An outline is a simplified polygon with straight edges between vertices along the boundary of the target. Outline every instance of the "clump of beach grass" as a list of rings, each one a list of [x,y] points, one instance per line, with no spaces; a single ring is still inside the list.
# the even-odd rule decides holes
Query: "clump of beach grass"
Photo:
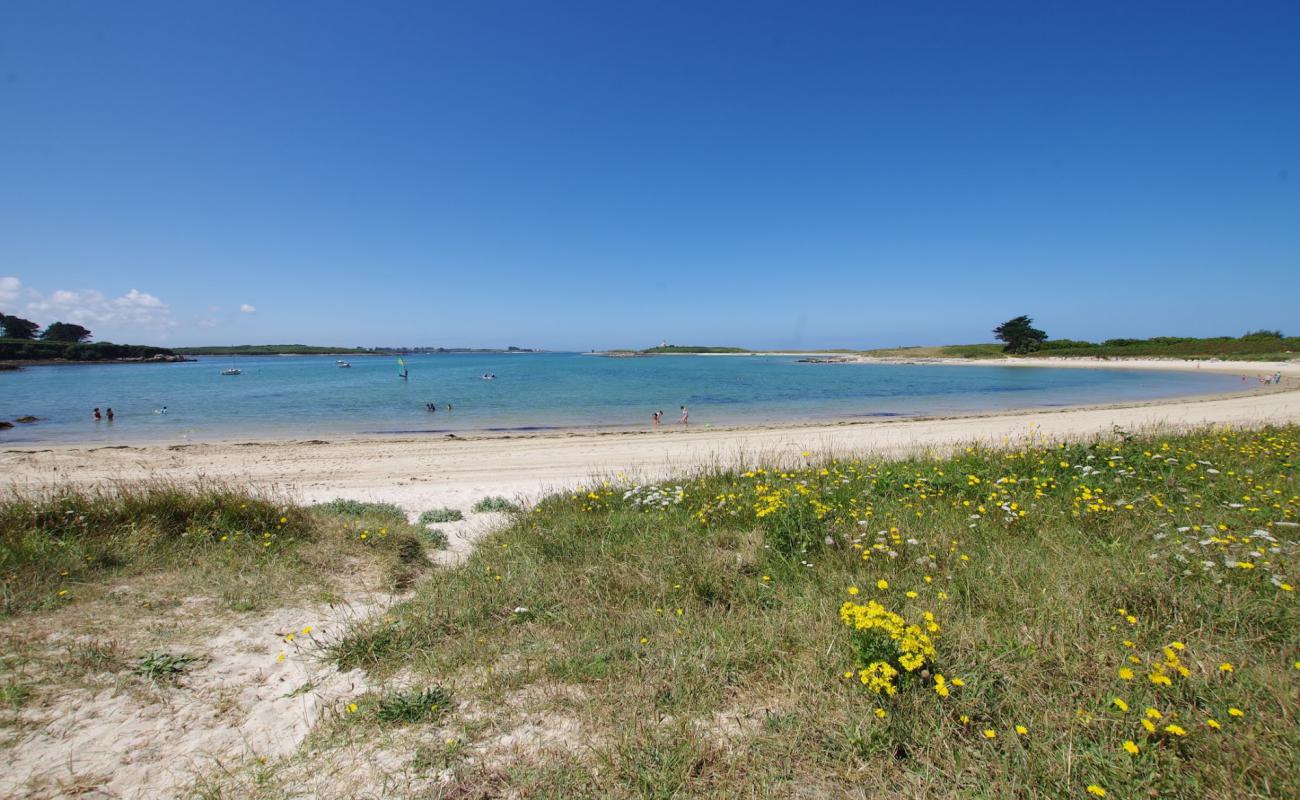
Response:
[[[396,504],[377,502],[368,502],[342,498],[338,498],[315,505],[312,509],[326,512],[334,515],[359,518],[364,517],[405,522],[406,518],[406,512]]]
[[[1296,652],[1300,426],[1123,435],[1082,442],[1031,441],[999,450],[973,446],[941,458],[813,460],[777,468],[714,469],[653,486],[603,484],[548,498],[483,541],[464,563],[420,584],[409,601],[343,635],[332,653],[340,666],[419,681],[449,679],[477,725],[464,746],[486,754],[477,767],[457,769],[444,791],[500,783],[523,795],[582,797],[910,794],[933,796],[1297,796],[1300,786],[1291,764],[1300,740],[1294,721],[1300,653]],[[529,720],[563,721],[583,745],[499,752]]]
[[[464,517],[463,513],[458,509],[446,507],[442,508],[427,510],[421,513],[418,522],[423,525],[462,521]]]
[[[519,510],[518,505],[504,497],[498,496],[486,496],[474,504],[473,511],[477,513],[496,512],[513,512]]]
[[[360,518],[351,510],[304,509],[281,497],[214,484],[145,483],[85,491],[69,490],[31,495],[14,494],[0,501],[0,616],[57,608],[105,591],[107,580],[152,575],[151,585],[218,597],[231,608],[252,610],[330,583],[344,562],[358,559],[389,575],[390,585],[409,585],[412,575],[426,564],[417,529],[382,508],[368,508]]]

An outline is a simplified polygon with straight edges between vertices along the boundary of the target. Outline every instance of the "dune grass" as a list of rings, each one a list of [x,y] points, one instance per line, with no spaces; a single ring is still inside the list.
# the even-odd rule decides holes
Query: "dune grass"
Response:
[[[604,486],[547,499],[481,543],[465,563],[419,584],[411,600],[342,637],[332,652],[340,666],[446,686],[464,706],[438,723],[456,750],[420,759],[447,769],[449,796],[489,796],[505,787],[520,796],[579,797],[788,796],[1060,797],[1288,797],[1300,794],[1294,763],[1300,644],[1296,598],[1299,426],[1252,431],[1208,430],[1188,434],[1127,436],[1087,443],[1030,442],[1003,450],[959,449],[949,456],[895,461],[815,459],[747,471],[715,470],[652,487]],[[514,733],[531,731],[522,750]]]
[[[152,483],[86,492],[65,491],[35,496],[15,495],[0,501],[0,616],[55,609],[106,590],[110,581],[152,575],[156,582],[185,587],[189,593],[212,593],[237,610],[252,610],[278,598],[322,586],[348,560],[372,563],[387,574],[391,586],[408,585],[425,563],[417,530],[406,524],[402,510],[381,504],[353,504],[304,509],[276,497],[225,486]]]

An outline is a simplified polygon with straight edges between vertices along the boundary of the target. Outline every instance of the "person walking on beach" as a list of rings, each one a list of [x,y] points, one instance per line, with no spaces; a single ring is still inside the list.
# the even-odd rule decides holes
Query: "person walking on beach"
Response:
[[[662,411],[652,411],[652,417],[653,425],[656,427],[660,426]]]
[[[95,407],[92,412],[92,416],[95,421],[101,421],[102,417],[99,407]]]
[[[682,405],[681,408],[681,414],[679,422],[684,426],[688,426],[689,412],[686,406]]]

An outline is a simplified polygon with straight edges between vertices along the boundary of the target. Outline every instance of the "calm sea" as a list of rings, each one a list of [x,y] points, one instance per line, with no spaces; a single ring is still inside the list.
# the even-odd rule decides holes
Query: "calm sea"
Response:
[[[800,364],[795,357],[666,357],[617,359],[579,354],[541,354],[451,354],[406,356],[409,380],[400,380],[394,357],[350,357],[351,369],[338,369],[334,357],[273,357],[205,358],[193,363],[44,366],[0,374],[0,420],[31,414],[41,421],[0,432],[0,444],[66,441],[111,442],[320,437],[349,434],[440,434],[452,432],[648,427],[652,410],[663,409],[666,424],[676,422],[681,404],[689,407],[691,424],[703,426],[942,414],[1129,401],[1237,390],[1239,377],[1206,373],[935,365]],[[114,408],[114,423],[91,421],[91,410]],[[243,372],[237,377],[220,375],[233,364]],[[425,403],[437,403],[437,412],[429,413]]]

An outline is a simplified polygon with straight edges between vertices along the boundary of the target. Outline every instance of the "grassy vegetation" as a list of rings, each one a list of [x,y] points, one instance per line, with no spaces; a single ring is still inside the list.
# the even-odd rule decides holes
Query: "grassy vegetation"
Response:
[[[165,348],[140,345],[117,344],[108,342],[84,343],[0,338],[0,359],[43,361],[61,360],[78,361],[108,361],[122,359],[144,359],[159,356],[176,356],[178,351]]]
[[[508,499],[500,496],[488,496],[481,499],[475,503],[472,509],[475,513],[498,512],[506,513],[516,511],[520,508]]]
[[[0,617],[58,607],[104,592],[109,579],[152,574],[165,575],[193,593],[209,592],[237,610],[253,610],[278,597],[321,584],[322,575],[347,558],[380,564],[394,586],[409,583],[425,562],[416,530],[405,524],[404,513],[392,506],[340,504],[341,511],[307,511],[278,499],[220,486],[194,487],[158,483],[99,492],[61,492],[39,496],[13,496],[0,501]]]
[[[436,734],[458,745],[417,760],[450,769],[449,797],[489,796],[506,786],[521,796],[578,797],[780,796],[1077,797],[1292,797],[1300,794],[1294,763],[1300,660],[1297,604],[1300,426],[1254,431],[1208,430],[1185,435],[1117,436],[1089,443],[1034,442],[1002,451],[959,449],[950,457],[893,462],[816,460],[746,471],[712,471],[654,486],[607,486],[551,497],[483,541],[465,563],[418,585],[412,600],[341,638],[333,651],[340,666],[448,686],[470,712],[441,719]],[[494,749],[526,720],[536,745],[505,755]]]
[[[1287,360],[1295,358],[1300,351],[1300,337],[1285,337],[1275,332],[1258,332],[1238,337],[1193,338],[1189,337],[1156,337],[1148,339],[1112,339],[1100,343],[1072,340],[1047,340],[1040,351],[1030,354],[1025,358],[1058,357],[1137,358],[1153,357],[1199,359],[1213,358],[1229,360]],[[892,348],[863,351],[864,355],[910,358],[996,358],[1005,356],[1000,343]]]
[[[329,513],[352,518],[371,517],[400,522],[404,522],[407,518],[404,510],[394,504],[374,502],[365,502],[342,498],[337,498],[325,503],[318,504],[315,509]]]
[[[450,508],[441,508],[423,511],[419,517],[419,523],[423,525],[453,522],[460,521],[464,519],[463,513],[458,509]]]

